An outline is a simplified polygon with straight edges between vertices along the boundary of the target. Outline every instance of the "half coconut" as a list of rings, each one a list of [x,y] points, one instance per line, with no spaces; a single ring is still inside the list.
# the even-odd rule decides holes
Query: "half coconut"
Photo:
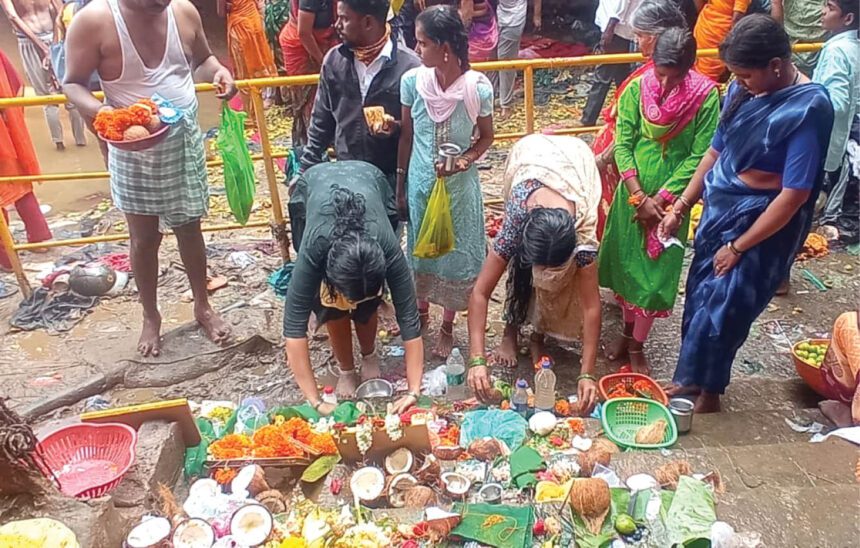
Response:
[[[267,540],[273,529],[273,519],[272,515],[267,508],[259,504],[249,504],[238,509],[234,513],[230,521],[230,533],[235,540],[241,545],[251,547],[261,545]]]

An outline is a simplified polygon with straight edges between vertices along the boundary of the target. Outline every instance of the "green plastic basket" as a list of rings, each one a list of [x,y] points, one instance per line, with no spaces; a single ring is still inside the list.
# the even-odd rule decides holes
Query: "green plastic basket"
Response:
[[[601,420],[602,426],[608,438],[619,446],[643,449],[654,449],[668,447],[674,444],[677,440],[677,429],[676,424],[667,407],[658,402],[649,399],[637,398],[617,398],[604,401],[601,412]],[[660,419],[666,420],[667,426],[663,442],[656,444],[639,444],[634,441],[636,433],[640,428]]]

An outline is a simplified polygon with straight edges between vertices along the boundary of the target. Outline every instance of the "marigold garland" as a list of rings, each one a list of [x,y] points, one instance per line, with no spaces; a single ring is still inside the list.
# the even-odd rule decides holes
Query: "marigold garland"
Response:
[[[158,107],[154,102],[148,99],[142,99],[130,107],[110,110],[103,110],[98,112],[93,122],[94,128],[102,138],[115,141],[122,141],[124,137],[124,132],[130,127],[134,125],[146,126],[154,115],[158,114]]]
[[[213,479],[215,479],[218,484],[223,485],[229,484],[238,474],[238,470],[227,468],[220,468],[215,471],[213,475]]]
[[[306,420],[299,418],[292,418],[277,424],[272,424],[264,426],[255,432],[252,437],[240,434],[230,434],[210,445],[209,450],[210,455],[219,460],[224,459],[247,458],[300,457],[305,456],[305,450],[294,442],[300,443],[321,455],[333,455],[338,453],[336,443],[331,435],[314,432]]]

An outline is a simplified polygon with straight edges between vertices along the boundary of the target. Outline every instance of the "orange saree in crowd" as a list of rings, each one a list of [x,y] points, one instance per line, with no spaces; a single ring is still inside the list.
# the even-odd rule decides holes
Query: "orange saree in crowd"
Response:
[[[0,177],[7,177],[40,174],[40,167],[25,121],[23,107],[3,109],[0,119]],[[32,183],[28,181],[17,183],[0,183],[0,209],[8,222],[8,217],[5,208],[14,204],[25,225],[29,242],[34,243],[51,239],[51,233],[33,193]],[[0,98],[18,97],[23,89],[23,82],[4,52],[0,51]],[[0,245],[0,268],[8,270],[11,265],[5,252]]]
[[[693,34],[699,49],[712,48],[717,48],[722,41],[726,38],[734,23],[735,14],[746,14],[752,0],[707,0],[698,17]],[[721,81],[726,71],[724,63],[717,57],[699,58],[695,66],[696,71],[716,81]]]

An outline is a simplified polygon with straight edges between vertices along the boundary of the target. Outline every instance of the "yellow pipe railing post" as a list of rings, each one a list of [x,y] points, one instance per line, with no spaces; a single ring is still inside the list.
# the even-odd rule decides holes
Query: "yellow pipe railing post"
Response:
[[[289,241],[280,196],[265,114],[264,105],[260,88],[255,87],[251,89],[251,96],[263,153],[263,158],[270,195],[272,210],[272,233],[279,247],[281,256],[285,263],[290,262]]]
[[[0,213],[0,240],[2,243],[2,247],[5,251],[22,292],[25,298],[29,298],[31,292],[31,288],[28,280],[25,274],[14,242],[12,234],[4,214]]]
[[[524,70],[524,91],[525,111],[526,133],[529,134],[534,133],[535,127],[535,119],[534,106],[535,102],[534,93],[534,70],[531,66],[527,66]]]

